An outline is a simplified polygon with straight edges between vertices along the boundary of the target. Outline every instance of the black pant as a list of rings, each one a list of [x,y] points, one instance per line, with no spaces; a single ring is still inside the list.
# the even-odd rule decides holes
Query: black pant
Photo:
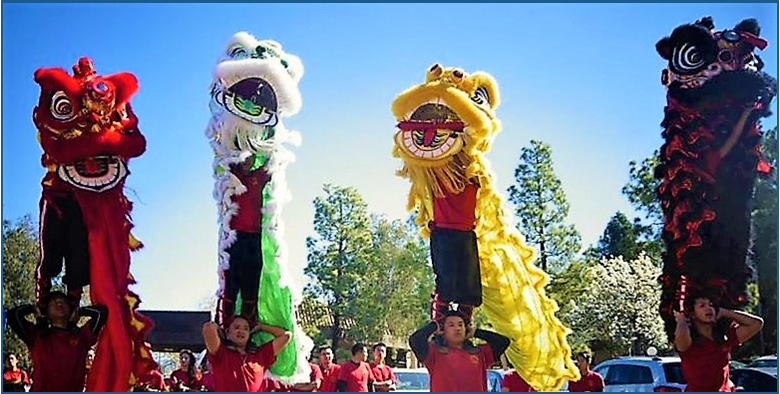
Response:
[[[263,265],[261,245],[261,234],[237,231],[237,239],[228,250],[230,257],[230,265],[229,269],[225,271],[225,291],[224,296],[229,299],[235,301],[240,291],[243,302],[258,300],[259,282]]]
[[[69,288],[80,288],[89,284],[90,274],[88,236],[81,209],[77,201],[71,196],[52,196],[40,200],[41,219],[40,223],[41,231],[41,254],[38,268],[36,275],[39,281],[55,277],[62,271],[63,259],[65,266],[65,275],[62,282]]]
[[[476,236],[473,231],[465,231],[443,228],[434,228],[430,238],[431,256],[435,275],[436,289],[441,301],[477,306],[482,304],[482,294],[481,277]]]

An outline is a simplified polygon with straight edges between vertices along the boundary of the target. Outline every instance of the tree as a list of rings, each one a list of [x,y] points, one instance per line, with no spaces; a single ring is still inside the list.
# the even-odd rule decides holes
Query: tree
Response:
[[[579,297],[571,301],[567,312],[562,315],[573,331],[572,343],[583,343],[600,344],[612,356],[626,354],[643,354],[649,345],[663,350],[668,347],[662,321],[658,313],[660,298],[660,285],[656,282],[661,270],[644,254],[640,254],[635,260],[624,260],[621,256],[602,259],[595,265],[588,269],[589,283]]]
[[[660,240],[660,231],[663,224],[663,214],[657,194],[657,189],[660,184],[660,179],[655,179],[655,169],[660,163],[660,154],[657,149],[650,157],[646,158],[640,163],[632,160],[629,164],[629,182],[623,187],[622,192],[628,199],[632,206],[637,210],[644,213],[644,219],[648,221],[652,229],[652,234],[657,234]]]
[[[372,237],[367,206],[355,188],[343,187],[327,184],[323,187],[325,197],[315,197],[314,204],[315,211],[314,222],[315,237],[308,237],[306,241],[308,252],[308,263],[304,271],[313,281],[310,287],[315,293],[326,301],[334,316],[332,339],[332,346],[336,348],[342,332],[343,317],[354,315],[355,301],[358,296],[358,284],[371,259],[372,249]]]
[[[634,209],[644,214],[644,218],[634,218],[633,225],[638,241],[642,243],[642,248],[656,263],[661,264],[661,254],[665,248],[661,238],[661,233],[663,226],[663,212],[657,194],[657,189],[660,184],[660,179],[655,179],[655,169],[660,163],[660,155],[657,149],[650,157],[646,158],[640,163],[632,160],[629,164],[629,182],[622,188],[622,192],[628,199]]]
[[[31,217],[27,215],[13,223],[7,220],[3,220],[2,259],[3,284],[2,288],[3,304],[3,309],[7,310],[16,306],[33,303],[35,296],[34,292],[35,272],[39,257],[39,248],[37,236]],[[29,371],[30,363],[28,349],[18,337],[13,333],[6,324],[3,331],[3,350],[5,354],[16,353],[20,360],[20,365],[25,366]]]
[[[630,221],[626,215],[621,212],[616,212],[609,221],[604,232],[598,241],[597,245],[590,254],[598,259],[603,258],[622,256],[627,260],[633,260],[638,256],[643,246],[640,240],[640,230],[635,224]]]
[[[554,274],[547,289],[549,295],[561,308],[561,315],[565,312],[571,301],[576,299],[582,295],[588,288],[592,279],[589,273],[589,269],[597,263],[597,260],[587,259],[579,259],[575,260],[563,270]]]
[[[356,301],[355,319],[357,324],[351,333],[357,338],[381,340],[387,333],[397,336],[407,337],[430,317],[430,295],[434,285],[432,268],[428,259],[428,249],[417,233],[416,228],[411,228],[402,220],[392,220],[376,215],[372,217],[373,248],[372,258],[361,279],[359,285],[360,296]]]
[[[581,237],[574,226],[564,224],[570,209],[560,181],[553,171],[552,153],[550,146],[541,141],[531,140],[531,147],[523,147],[521,151],[520,162],[515,170],[515,185],[508,187],[509,199],[515,206],[515,213],[519,220],[518,227],[525,235],[527,240],[538,247],[541,268],[548,272],[548,266],[554,271],[563,268],[580,248]]]
[[[759,177],[756,185],[754,199],[754,208],[752,212],[753,228],[753,261],[756,267],[760,295],[758,313],[766,319],[762,334],[764,348],[762,354],[777,352],[777,335],[778,327],[777,314],[778,240],[778,179],[777,168],[778,160],[777,156],[778,148],[778,126],[765,132],[762,147],[762,153],[773,168],[772,176]]]

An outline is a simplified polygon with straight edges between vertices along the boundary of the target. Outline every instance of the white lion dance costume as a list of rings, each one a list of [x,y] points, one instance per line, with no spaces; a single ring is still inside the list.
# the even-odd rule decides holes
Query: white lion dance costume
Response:
[[[285,176],[286,167],[295,157],[285,144],[300,144],[300,134],[285,128],[281,119],[298,113],[302,104],[298,84],[303,74],[303,65],[298,57],[285,53],[279,43],[269,40],[259,41],[248,33],[240,32],[231,39],[214,70],[210,106],[212,116],[206,132],[214,152],[215,189],[214,196],[218,203],[219,225],[219,287],[216,321],[225,328],[235,314],[247,317],[253,327],[257,321],[287,329],[293,333],[292,341],[279,355],[269,371],[270,377],[286,383],[306,381],[311,371],[306,358],[314,344],[295,323],[294,310],[301,291],[286,271],[287,251],[283,239],[283,224],[281,220],[281,206],[290,199]],[[272,339],[269,333],[258,332],[251,338],[256,345]]]

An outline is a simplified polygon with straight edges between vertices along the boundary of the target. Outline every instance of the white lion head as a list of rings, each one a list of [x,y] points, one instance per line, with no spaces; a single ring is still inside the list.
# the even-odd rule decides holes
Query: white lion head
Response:
[[[255,152],[266,150],[272,145],[279,128],[284,128],[280,123],[280,118],[292,116],[300,111],[302,104],[298,84],[304,72],[303,64],[297,56],[284,52],[280,43],[272,40],[259,40],[245,32],[239,32],[232,37],[214,69],[210,105],[213,121],[219,123],[220,134],[216,137],[225,148],[232,150]]]

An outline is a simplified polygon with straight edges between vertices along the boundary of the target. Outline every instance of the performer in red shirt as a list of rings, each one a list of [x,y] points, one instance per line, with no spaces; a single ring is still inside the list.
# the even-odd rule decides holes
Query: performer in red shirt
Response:
[[[98,305],[80,308],[74,312],[70,306],[78,301],[70,299],[62,292],[52,291],[43,300],[46,312],[36,325],[25,319],[29,315],[36,314],[36,307],[32,305],[24,305],[9,310],[9,324],[11,328],[27,346],[30,351],[33,365],[33,382],[31,391],[54,391],[81,392],[84,388],[86,373],[87,354],[91,346],[97,342],[98,336],[107,319],[108,311],[104,306]],[[76,324],[81,316],[90,318],[88,322],[79,328]]]
[[[16,354],[10,353],[5,358],[5,367],[3,371],[3,384],[2,388],[4,392],[26,392],[25,386],[30,386],[29,377],[26,371],[18,368],[18,360]]]
[[[335,363],[333,351],[329,346],[323,346],[319,348],[319,364],[323,379],[320,389],[323,392],[335,392],[337,387],[337,383],[340,373],[341,366]]]
[[[153,369],[145,375],[140,377],[137,382],[134,391],[139,392],[159,392],[166,391],[165,379],[161,373],[157,369]]]
[[[375,391],[380,392],[387,392],[396,390],[397,379],[391,367],[385,364],[386,352],[386,345],[380,342],[373,346],[373,362],[369,364],[375,379],[374,386]]]
[[[417,358],[423,362],[430,374],[430,388],[432,392],[464,391],[473,392],[487,392],[487,378],[486,371],[504,352],[509,345],[509,339],[499,334],[479,329],[473,330],[473,326],[466,326],[465,317],[459,312],[450,310],[444,313],[444,325],[443,334],[431,337],[437,330],[438,325],[433,321],[422,327],[412,334],[409,340],[410,345]],[[469,340],[472,336],[486,341],[487,344],[475,346]]]
[[[510,369],[504,376],[502,382],[502,392],[536,392],[518,373],[515,369]]]
[[[576,361],[581,375],[581,380],[574,382],[569,382],[568,388],[570,392],[602,392],[604,388],[604,381],[602,376],[597,372],[590,370],[590,366],[592,361],[592,358],[590,354],[582,352],[577,355]]]
[[[337,384],[337,391],[342,392],[364,392],[373,391],[373,384],[375,380],[370,366],[365,362],[366,358],[367,349],[365,345],[361,343],[357,343],[352,348],[352,359],[342,364]]]
[[[307,383],[301,383],[295,384],[291,387],[289,391],[294,392],[315,392],[319,391],[323,380],[323,376],[321,371],[318,365],[311,363],[309,363],[311,370],[310,377],[310,381]]]
[[[274,339],[256,348],[249,343],[251,333],[248,320],[242,316],[236,316],[231,322],[227,330],[227,339],[224,343],[220,338],[218,325],[213,322],[206,322],[203,327],[203,334],[208,354],[208,360],[212,368],[215,390],[223,392],[257,392],[262,388],[264,372],[275,362],[277,354],[290,342],[291,333],[281,328],[258,323],[256,328],[267,332],[273,335]]]
[[[683,375],[687,383],[686,391],[709,392],[734,391],[729,379],[729,363],[731,350],[757,334],[763,326],[763,320],[759,317],[743,312],[714,307],[710,298],[703,295],[691,293],[688,298],[693,302],[686,305],[687,313],[675,312],[676,326],[674,345],[680,356]]]
[[[260,277],[263,265],[261,242],[263,190],[271,178],[265,167],[255,168],[256,164],[255,156],[249,156],[244,162],[231,166],[230,171],[247,189],[244,193],[232,196],[231,200],[237,205],[237,211],[230,221],[230,229],[236,230],[236,239],[228,250],[230,257],[230,268],[224,271],[225,285],[217,306],[217,321],[223,330],[229,325],[231,318],[236,314],[241,314],[249,320],[252,330],[257,322],[257,303]],[[241,311],[235,311],[235,302],[240,293],[242,298]]]
[[[446,311],[450,309],[450,303],[457,303],[459,310],[463,315],[467,325],[470,324],[473,309],[481,305],[482,301],[481,275],[476,234],[474,230],[475,224],[476,199],[479,186],[473,179],[460,194],[454,194],[445,190],[445,197],[434,197],[433,208],[434,220],[429,223],[431,258],[435,275],[436,288],[432,305],[432,320],[442,326]]]

